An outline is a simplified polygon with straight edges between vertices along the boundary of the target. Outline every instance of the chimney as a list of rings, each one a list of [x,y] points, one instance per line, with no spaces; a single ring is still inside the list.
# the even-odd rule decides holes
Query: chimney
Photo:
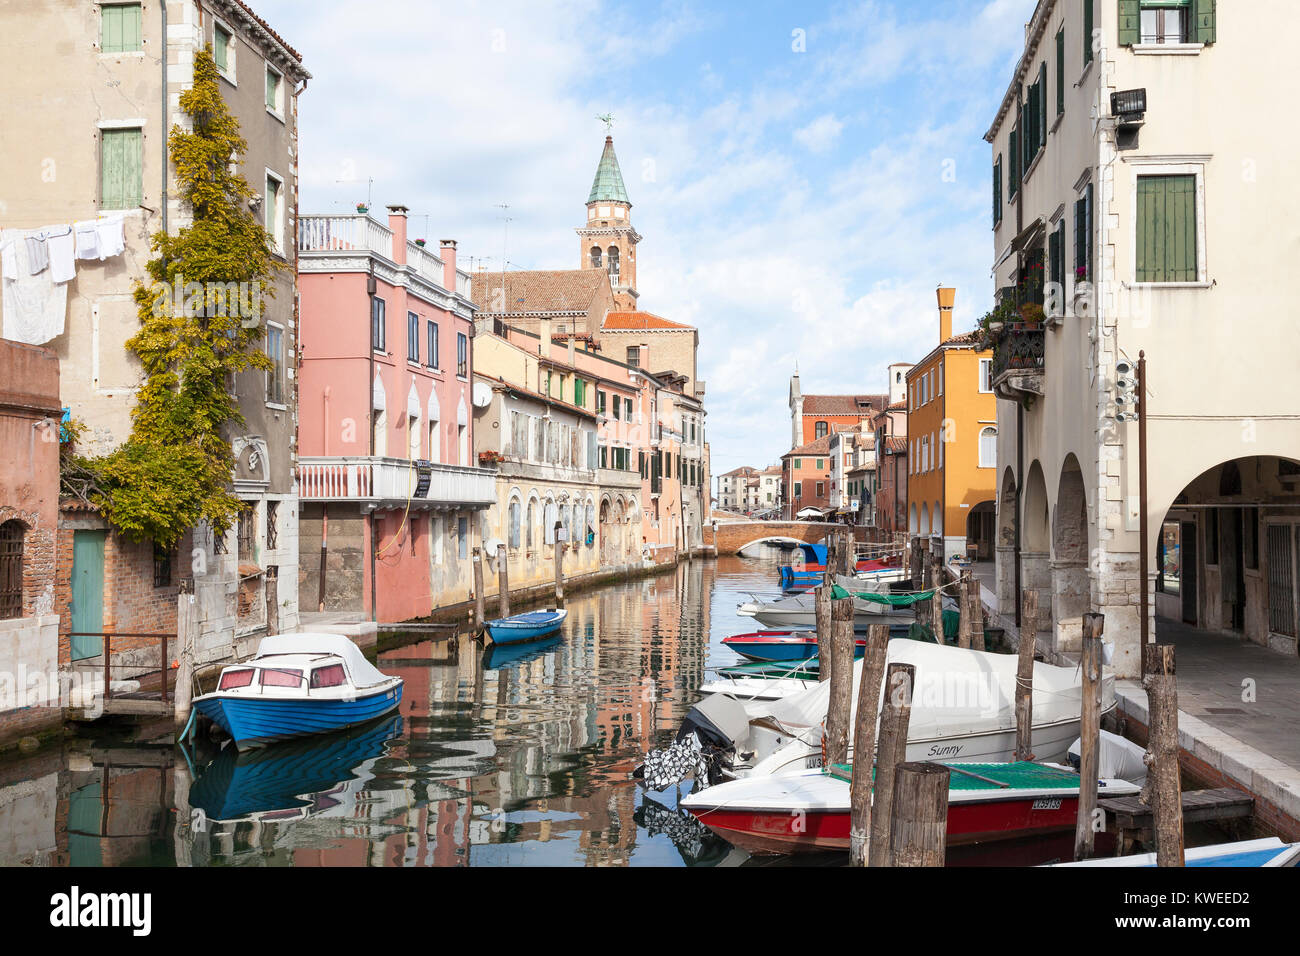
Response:
[[[387,207],[389,213],[388,220],[388,225],[393,234],[393,261],[399,265],[407,264],[407,219],[408,207],[401,205],[391,205]]]
[[[551,354],[552,320],[548,317],[543,317],[539,319],[539,334],[540,338],[539,353],[543,358],[549,359]]]
[[[937,293],[940,321],[940,343],[945,342],[952,337],[952,311],[955,298],[955,288],[938,287]]]
[[[457,242],[453,239],[441,239],[440,244],[440,251],[444,266],[443,286],[448,292],[455,293],[457,289]]]

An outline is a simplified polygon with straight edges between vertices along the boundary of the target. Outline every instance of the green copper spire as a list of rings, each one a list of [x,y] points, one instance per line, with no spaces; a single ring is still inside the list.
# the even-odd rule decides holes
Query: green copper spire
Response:
[[[627,194],[619,165],[613,147],[612,136],[607,136],[604,148],[587,202],[610,201],[631,204]]]

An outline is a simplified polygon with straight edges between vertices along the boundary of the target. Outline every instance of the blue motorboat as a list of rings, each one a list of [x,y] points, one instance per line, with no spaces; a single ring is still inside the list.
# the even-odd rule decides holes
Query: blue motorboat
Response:
[[[1189,868],[1294,868],[1300,865],[1300,843],[1285,843],[1275,836],[1188,849],[1184,851],[1185,866]],[[1157,854],[1152,852],[1120,857],[1101,857],[1083,861],[1052,864],[1065,867],[1100,867],[1153,868],[1157,866]]]
[[[263,638],[253,659],[223,667],[215,690],[192,700],[194,709],[224,729],[241,751],[284,740],[342,730],[372,721],[397,708],[402,696],[403,679],[384,675],[365,659],[358,647],[347,636],[328,634],[289,634]]]
[[[544,609],[486,621],[485,626],[495,644],[511,644],[535,640],[554,633],[560,628],[567,616],[567,609]]]
[[[556,633],[533,641],[508,644],[489,644],[484,651],[482,662],[485,669],[498,669],[528,662],[553,650],[563,642],[563,635]]]

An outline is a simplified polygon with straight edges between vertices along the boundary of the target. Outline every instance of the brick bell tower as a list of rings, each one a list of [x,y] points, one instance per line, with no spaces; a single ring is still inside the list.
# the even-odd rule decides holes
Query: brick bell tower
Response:
[[[622,310],[637,309],[636,270],[636,247],[641,238],[632,225],[630,219],[631,203],[627,194],[611,136],[607,136],[587,203],[587,221],[585,227],[576,228],[580,244],[580,269],[603,269],[609,274],[617,307]]]

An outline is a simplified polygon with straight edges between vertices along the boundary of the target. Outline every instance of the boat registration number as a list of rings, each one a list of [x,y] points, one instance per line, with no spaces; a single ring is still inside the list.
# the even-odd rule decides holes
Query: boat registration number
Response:
[[[1032,810],[1056,810],[1061,808],[1062,804],[1062,799],[1058,797],[1056,798],[1040,798],[1035,800],[1032,805]]]
[[[815,754],[806,758],[806,769],[815,769],[823,767],[824,763],[823,758],[820,754]]]

